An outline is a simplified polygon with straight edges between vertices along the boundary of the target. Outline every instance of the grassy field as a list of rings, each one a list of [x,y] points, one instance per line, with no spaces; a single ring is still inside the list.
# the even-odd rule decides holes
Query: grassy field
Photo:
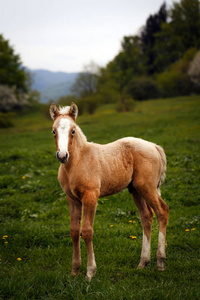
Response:
[[[200,299],[200,258],[199,254],[200,244],[199,224],[200,218],[200,97],[194,96],[137,103],[135,110],[129,113],[116,113],[112,105],[102,106],[93,116],[83,115],[76,120],[89,140],[101,143],[106,143],[125,136],[140,137],[164,146],[168,162],[167,178],[162,188],[162,196],[170,208],[167,232],[166,269],[163,273],[156,270],[156,258],[158,227],[156,219],[153,220],[152,239],[152,260],[145,270],[136,270],[139,262],[142,242],[142,230],[138,212],[127,189],[116,195],[100,199],[97,210],[94,227],[94,248],[97,265],[97,272],[90,284],[85,281],[87,261],[85,244],[81,238],[82,264],[79,276],[71,277],[72,244],[69,232],[69,212],[64,195],[57,181],[57,171],[59,164],[55,157],[55,147],[51,129],[52,122],[42,112],[36,111],[20,117],[16,115],[12,120],[14,127],[0,130],[0,159],[1,163],[0,176],[0,299],[177,299]],[[131,235],[137,237],[132,240]]]

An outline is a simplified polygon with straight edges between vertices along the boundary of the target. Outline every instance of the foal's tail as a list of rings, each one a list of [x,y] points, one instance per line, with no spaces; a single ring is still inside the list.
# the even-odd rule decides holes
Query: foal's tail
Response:
[[[166,156],[164,151],[162,147],[157,145],[155,145],[155,146],[161,157],[162,163],[161,172],[160,179],[158,183],[158,188],[157,186],[158,190],[160,186],[164,181],[166,176],[166,164],[167,164],[166,160]]]

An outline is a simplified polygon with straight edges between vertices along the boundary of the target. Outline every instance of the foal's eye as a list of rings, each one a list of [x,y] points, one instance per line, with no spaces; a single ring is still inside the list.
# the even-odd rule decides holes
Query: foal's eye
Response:
[[[56,132],[53,128],[52,132],[55,136]]]
[[[75,129],[73,129],[71,133],[73,136],[75,133]]]

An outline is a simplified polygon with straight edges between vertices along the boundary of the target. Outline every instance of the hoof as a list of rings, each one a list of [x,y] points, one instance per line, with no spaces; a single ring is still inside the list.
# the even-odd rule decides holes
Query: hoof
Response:
[[[92,277],[90,277],[87,275],[86,275],[85,279],[88,283],[91,282]]]
[[[71,275],[75,277],[76,276],[77,276],[80,268],[80,264],[79,266],[72,268]]]
[[[76,275],[77,277],[78,272],[76,272],[72,271],[71,274],[71,276],[75,277]]]
[[[165,258],[158,258],[157,261],[157,269],[160,271],[164,271],[165,270],[164,266],[164,262]]]
[[[163,267],[159,267],[157,266],[158,271],[164,271],[166,269]]]
[[[150,261],[150,259],[145,259],[141,258],[140,262],[137,268],[138,269],[142,269],[146,267],[149,263]]]
[[[95,275],[96,271],[96,265],[92,266],[94,267],[88,267],[87,272],[87,274],[85,278],[87,282],[90,282],[93,276]]]

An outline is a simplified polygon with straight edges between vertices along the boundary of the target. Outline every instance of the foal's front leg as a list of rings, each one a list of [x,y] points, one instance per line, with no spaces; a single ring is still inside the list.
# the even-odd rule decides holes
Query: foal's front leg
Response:
[[[96,272],[96,265],[94,253],[93,249],[93,245],[92,241],[93,237],[93,226],[96,209],[98,198],[98,192],[94,191],[88,191],[90,192],[85,192],[84,196],[82,197],[83,211],[83,219],[82,232],[82,236],[85,242],[87,250],[88,261],[87,264],[87,270],[86,281],[90,281],[95,274]]]
[[[69,206],[70,214],[70,232],[72,240],[73,246],[73,250],[72,269],[72,275],[76,276],[81,265],[81,260],[80,241],[80,234],[81,222],[82,208],[82,204],[79,200],[75,201],[68,197],[67,196],[67,201]]]

